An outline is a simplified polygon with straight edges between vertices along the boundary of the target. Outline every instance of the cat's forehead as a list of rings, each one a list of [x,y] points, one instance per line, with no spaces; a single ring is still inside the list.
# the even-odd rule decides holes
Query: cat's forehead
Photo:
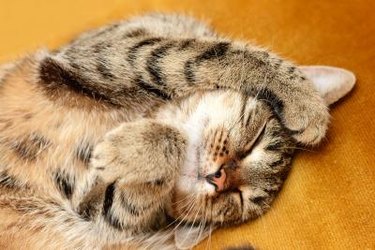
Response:
[[[237,121],[237,120],[241,119],[241,116],[245,116],[249,113],[256,108],[259,103],[254,97],[248,96],[238,92],[226,90],[216,91],[209,92],[203,95],[197,106],[196,112],[192,115],[204,117],[208,123],[208,125],[214,126],[217,125],[230,125]]]
[[[252,96],[248,96],[238,92],[225,90],[226,91],[214,91],[207,94],[203,95],[195,111],[191,116],[191,119],[202,125],[206,135],[221,130],[231,139],[237,138],[241,145],[251,139],[258,131],[269,119],[272,114],[266,104]]]

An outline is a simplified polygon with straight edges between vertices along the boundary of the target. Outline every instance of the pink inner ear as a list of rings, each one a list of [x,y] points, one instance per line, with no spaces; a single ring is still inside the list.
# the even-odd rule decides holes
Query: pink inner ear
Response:
[[[340,68],[328,66],[301,66],[299,68],[313,84],[325,101],[327,105],[329,105],[337,101],[348,93],[354,87],[356,80],[355,75],[351,72],[347,70]]]

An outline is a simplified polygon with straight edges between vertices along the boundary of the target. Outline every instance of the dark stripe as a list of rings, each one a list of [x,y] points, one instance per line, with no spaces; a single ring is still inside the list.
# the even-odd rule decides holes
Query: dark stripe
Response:
[[[196,58],[196,62],[198,62],[198,63],[202,61],[207,60],[217,59],[223,57],[229,49],[230,43],[226,42],[221,42],[216,44],[204,52]]]
[[[97,62],[97,64],[96,68],[98,72],[99,72],[102,77],[103,78],[111,81],[114,80],[115,76],[116,75],[112,74],[110,67],[108,67],[108,61],[103,59]]]
[[[108,214],[105,218],[105,219],[109,225],[110,225],[116,229],[122,231],[126,229],[130,229],[126,227],[125,226],[117,217],[116,217],[112,214]]]
[[[153,180],[152,185],[159,186],[163,186],[165,184],[165,180],[161,179],[159,179],[154,181]]]
[[[98,217],[97,216],[100,211],[106,186],[101,184],[103,183],[99,180],[99,177],[95,177],[93,184],[90,191],[88,191],[82,199],[77,209],[77,211],[81,218],[82,218],[87,221],[93,220]]]
[[[13,141],[10,146],[14,151],[21,159],[30,161],[34,161],[40,153],[46,149],[50,144],[50,143],[47,139],[40,135],[36,133],[32,133],[32,134],[26,136],[18,140]]]
[[[243,214],[243,211],[244,201],[242,191],[238,189],[235,189],[234,192],[237,192],[239,195],[240,201],[241,211]]]
[[[88,164],[91,158],[92,154],[93,146],[90,144],[86,143],[82,143],[76,148],[76,152],[75,153],[77,158],[83,162],[86,166]]]
[[[93,219],[97,213],[98,212],[97,209],[93,203],[89,202],[84,202],[86,203],[81,203],[78,210],[78,214],[79,214],[81,218],[87,221],[89,221]]]
[[[184,40],[181,44],[179,48],[179,50],[184,50],[191,47],[195,42],[197,40],[193,39],[186,39],[188,40]]]
[[[163,100],[170,100],[171,98],[171,96],[162,90],[151,85],[141,79],[141,77],[139,77],[135,79],[135,85],[136,85],[146,92],[151,94]]]
[[[194,60],[188,60],[184,65],[184,75],[186,80],[189,85],[192,85],[195,81],[195,76],[194,72],[195,64]]]
[[[138,29],[131,30],[125,33],[122,37],[124,39],[128,38],[132,38],[146,35],[148,34],[146,30],[142,28],[138,28]]]
[[[105,193],[103,204],[103,215],[106,216],[108,215],[112,206],[114,196],[115,186],[115,182],[114,182],[107,186]]]
[[[248,94],[254,96],[259,100],[265,101],[265,103],[269,106],[276,116],[280,121],[283,121],[283,113],[284,105],[280,98],[270,90],[267,88],[263,88],[259,90],[255,89],[246,90]]]
[[[95,89],[91,88],[87,85],[86,80],[83,79],[80,74],[72,70],[67,69],[51,58],[46,58],[41,62],[39,70],[40,76],[40,83],[46,88],[48,96],[55,96],[57,91],[65,90],[63,89],[66,88],[78,94],[82,94],[91,98],[98,101],[101,100],[115,105],[117,104],[112,103],[110,98],[103,94],[99,91]]]
[[[59,190],[67,199],[71,199],[72,196],[74,191],[75,181],[74,177],[73,177],[66,173],[61,171],[55,173],[54,178],[56,185]]]
[[[295,79],[297,76],[295,72],[296,71],[296,67],[292,66],[293,67],[289,67],[288,70],[288,74],[290,75],[289,78],[291,80]]]
[[[284,144],[284,143],[280,141],[276,141],[278,142],[271,143],[268,145],[267,146],[265,149],[266,150],[272,151],[276,151],[280,150],[280,149]]]
[[[282,132],[281,128],[277,127],[275,128],[271,129],[273,130],[268,130],[267,133],[269,136],[273,138],[278,137],[283,134],[283,130]],[[271,117],[270,120],[273,118],[278,119],[275,117]]]
[[[19,183],[17,179],[13,176],[8,174],[8,172],[7,171],[3,171],[1,172],[0,173],[0,187],[10,188],[12,188],[10,189],[19,187]]]
[[[108,223],[110,225],[119,230],[124,230],[125,227],[124,226],[118,218],[116,218],[111,211],[111,210],[113,203],[114,196],[115,190],[115,183],[117,182],[114,182],[107,186],[107,187],[105,191],[103,206],[102,213],[104,218]]]
[[[151,56],[147,59],[146,66],[146,68],[150,75],[153,82],[159,85],[165,85],[165,83],[163,77],[163,73],[161,68],[159,64],[160,60],[164,58],[167,54],[167,51],[175,45],[172,43],[167,43],[167,44],[161,46],[161,47],[157,48],[151,52]]]
[[[272,168],[284,165],[284,159],[282,158],[278,160],[269,164],[270,167]]]
[[[103,79],[110,80],[110,81],[114,80],[115,76],[111,71],[109,63],[107,56],[110,52],[109,50],[112,46],[110,43],[106,42],[99,42],[93,46],[96,60],[96,68],[99,73]]]
[[[94,53],[99,55],[100,54],[104,52],[107,52],[105,51],[109,48],[113,46],[110,43],[106,42],[99,42],[97,43],[92,46],[93,50]],[[76,55],[78,53],[77,51]]]
[[[163,39],[159,38],[149,38],[139,42],[130,48],[128,52],[128,56],[127,58],[128,62],[132,65],[134,65],[134,61],[136,60],[137,54],[140,48],[147,46],[151,46],[161,41]]]
[[[140,213],[137,208],[137,207],[132,204],[126,195],[125,192],[123,192],[120,197],[121,199],[121,203],[122,205],[125,209],[128,212],[132,215],[135,216],[139,216],[140,214]]]
[[[187,60],[184,65],[184,75],[186,80],[189,85],[191,85],[195,83],[195,76],[194,72],[197,65],[202,62],[206,60],[208,60],[219,59],[225,55],[229,48],[230,44],[226,42],[221,42],[214,45],[210,48],[194,59]]]
[[[274,70],[278,70],[281,66],[283,61],[281,59],[277,59],[277,60],[273,66]]]
[[[292,66],[288,68],[288,74],[294,74],[294,73],[296,69],[296,67]]]
[[[254,203],[258,205],[264,205],[262,204],[266,197],[262,196],[259,196],[249,199]]]

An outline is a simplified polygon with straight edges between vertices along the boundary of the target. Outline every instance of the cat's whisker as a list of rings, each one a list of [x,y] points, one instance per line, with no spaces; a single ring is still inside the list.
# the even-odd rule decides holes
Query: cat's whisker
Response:
[[[196,200],[196,199],[198,195],[196,195],[194,200],[192,200],[191,204],[190,202],[190,207],[181,213],[182,216],[184,214],[186,210],[188,210],[181,220],[180,221],[174,228],[173,230],[176,230],[184,221],[189,215],[189,214],[194,207]]]
[[[179,221],[179,222],[173,229],[173,231],[177,229],[184,221],[187,217],[193,208],[195,204],[195,201],[194,201],[182,208],[183,209],[180,214],[177,218],[174,218],[174,220],[168,224],[165,228],[167,228],[173,225],[177,222]]]
[[[309,152],[314,153],[318,152],[317,151],[310,149],[299,147],[282,147],[278,149],[281,149],[279,150],[288,149],[293,149]]]
[[[184,213],[191,209],[194,203],[190,203],[188,209],[187,207],[186,209],[187,205],[181,213],[177,218],[173,218],[175,219],[167,225],[166,228],[170,227],[171,226],[175,223],[179,221],[179,223],[175,226],[173,230],[174,230],[183,222],[186,217],[188,213],[186,214]]]
[[[208,239],[206,245],[206,250],[207,248],[207,243],[210,250],[211,248],[211,242],[212,244],[211,240],[212,228],[212,223],[210,223],[209,226],[209,232]],[[207,215],[209,215],[209,220],[212,221],[212,202],[213,201],[209,200],[210,202],[209,211],[207,211]]]
[[[184,243],[191,232],[191,231],[195,225],[195,223],[201,209],[201,207],[200,205],[198,210],[197,208],[196,214],[195,214],[193,222],[192,222],[189,230],[187,234],[187,235],[182,242],[183,243]]]
[[[205,201],[201,203],[203,204],[202,205],[204,217],[202,217],[202,218],[199,225],[200,229],[199,227],[199,232],[196,242],[196,244],[200,242],[199,241],[202,235],[203,234],[206,227],[206,224],[207,220],[206,222],[207,215],[206,210],[207,204],[207,200],[205,197],[201,199]]]
[[[182,199],[172,203],[172,205],[180,204],[188,199],[189,199],[194,196],[194,193],[192,193],[188,195]]]

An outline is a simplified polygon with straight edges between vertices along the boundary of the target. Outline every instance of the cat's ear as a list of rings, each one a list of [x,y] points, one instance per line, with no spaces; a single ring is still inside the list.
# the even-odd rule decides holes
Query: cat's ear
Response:
[[[206,238],[211,234],[214,229],[213,227],[207,227],[183,226],[179,226],[176,230],[174,235],[175,237],[175,243],[177,248],[180,249],[190,249],[197,245],[200,242]]]
[[[300,66],[299,68],[305,75],[314,85],[321,95],[325,101],[327,105],[329,105],[337,101],[348,93],[354,87],[356,80],[355,75],[351,72],[347,70],[340,68],[328,66]]]

